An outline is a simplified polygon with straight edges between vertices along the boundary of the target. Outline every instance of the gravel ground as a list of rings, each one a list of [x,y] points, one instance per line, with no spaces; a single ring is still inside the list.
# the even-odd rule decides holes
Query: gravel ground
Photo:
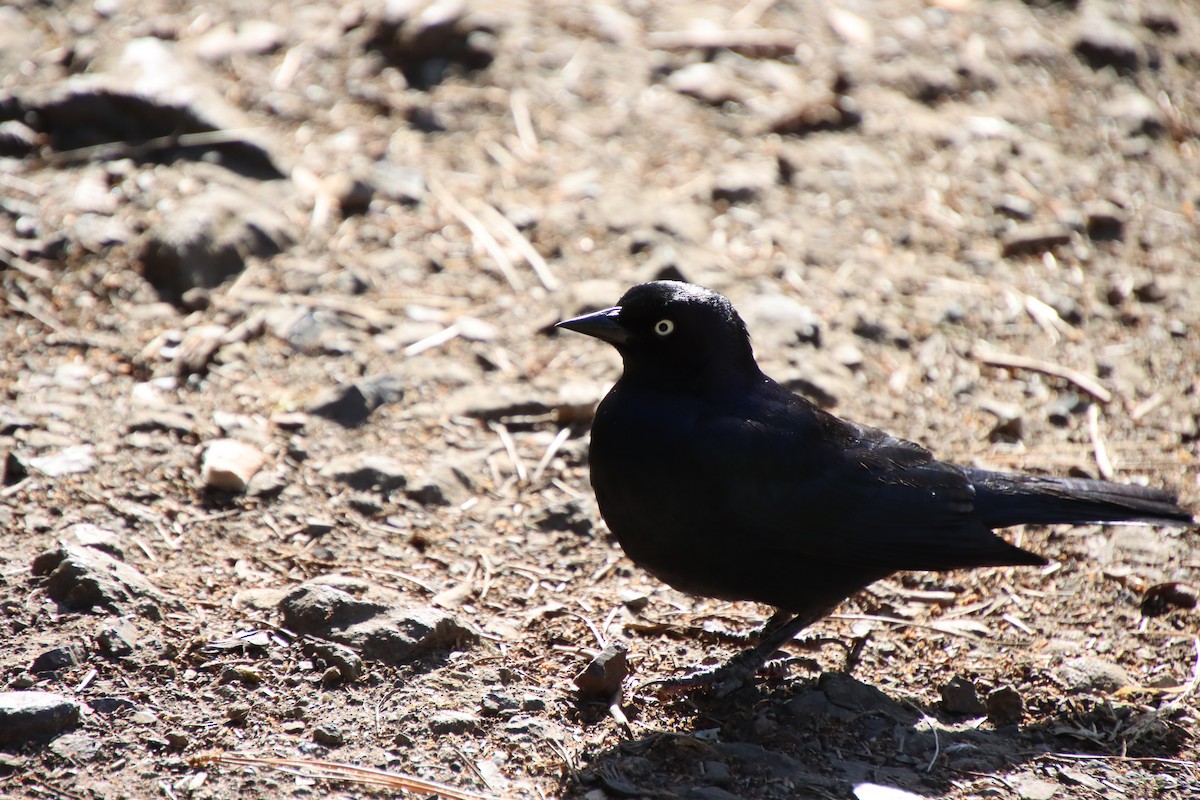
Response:
[[[593,406],[620,371],[610,347],[553,332],[553,321],[612,304],[633,282],[679,277],[726,293],[745,315],[765,371],[839,415],[888,429],[961,463],[1167,485],[1200,509],[1200,79],[1200,16],[1194,4],[951,0],[855,2],[509,2],[39,3],[0,7],[0,613],[0,795],[39,798],[380,796],[396,788],[312,776],[318,760],[444,784],[411,796],[730,798],[1182,798],[1200,795],[1197,530],[1029,527],[1008,532],[1052,566],[896,576],[858,595],[794,646],[791,667],[723,699],[655,696],[640,685],[726,659],[769,610],[684,596],[657,583],[624,558],[599,518],[587,480],[586,436]]]

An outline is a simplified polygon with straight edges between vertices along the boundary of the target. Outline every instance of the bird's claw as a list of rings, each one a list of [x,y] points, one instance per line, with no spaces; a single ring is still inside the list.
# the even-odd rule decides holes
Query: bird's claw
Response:
[[[659,696],[672,696],[688,692],[700,690],[716,698],[726,697],[744,685],[764,666],[766,660],[758,650],[750,649],[739,654],[724,664],[714,669],[700,671],[687,676],[650,681],[641,685],[638,690],[643,690],[653,687]]]

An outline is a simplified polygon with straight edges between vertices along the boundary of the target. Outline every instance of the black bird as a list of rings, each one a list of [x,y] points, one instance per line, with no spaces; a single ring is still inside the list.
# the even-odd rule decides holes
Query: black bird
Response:
[[[752,600],[778,607],[756,646],[716,670],[662,683],[679,688],[706,687],[725,695],[753,675],[778,648],[858,590],[897,571],[1047,564],[1043,557],[1004,541],[992,529],[1020,524],[1125,522],[1188,526],[1194,519],[1167,491],[1095,480],[1000,473],[941,462],[919,445],[831,415],[779,385],[758,368],[745,324],[726,297],[688,283],[661,281],[633,286],[616,306],[557,324],[611,343],[623,357],[624,372],[597,409],[590,442],[591,480],[601,513],[629,558],[660,579],[683,592],[731,600]]]

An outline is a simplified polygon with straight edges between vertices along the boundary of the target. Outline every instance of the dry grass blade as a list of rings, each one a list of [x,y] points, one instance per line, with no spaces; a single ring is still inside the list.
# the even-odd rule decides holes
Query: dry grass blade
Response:
[[[374,769],[336,762],[319,760],[249,756],[220,752],[211,752],[198,755],[191,763],[200,766],[217,765],[254,766],[264,766],[310,778],[342,781],[432,795],[449,800],[499,800],[497,795],[485,795],[414,777]]]
[[[552,290],[558,289],[560,285],[557,279],[552,273],[547,262],[511,221],[495,208],[489,204],[483,203],[481,207],[482,212],[496,231],[508,241],[512,246],[528,263],[545,289]]]
[[[804,41],[798,32],[788,30],[753,28],[755,29],[666,31],[649,33],[646,38],[646,45],[652,49],[667,50],[708,49],[723,48],[738,52],[749,51],[753,52],[787,54]]]
[[[531,481],[534,485],[540,481],[546,469],[555,455],[569,436],[570,432],[570,428],[562,428],[554,438],[539,461],[534,470]]]
[[[978,621],[969,619],[946,620],[937,622],[923,623],[888,616],[865,614],[832,614],[829,619],[872,621],[928,630],[980,642],[987,641],[1002,642],[1006,644],[1019,646],[1025,643],[1018,641],[1007,641],[993,636],[988,628]]]
[[[430,190],[440,203],[470,231],[492,258],[505,279],[514,291],[523,291],[523,285],[516,273],[511,260],[496,239],[479,218],[458,201],[437,181],[431,177],[428,182]]]
[[[1100,475],[1107,480],[1113,480],[1114,472],[1113,465],[1109,457],[1099,426],[1099,408],[1095,405],[1089,405],[1087,414],[1089,434],[1092,441],[1095,461]]]

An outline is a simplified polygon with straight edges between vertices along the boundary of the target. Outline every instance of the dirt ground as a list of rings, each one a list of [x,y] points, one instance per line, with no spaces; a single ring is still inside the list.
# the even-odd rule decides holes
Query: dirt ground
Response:
[[[68,711],[46,731],[0,731],[0,796],[69,798],[369,797],[398,790],[311,777],[312,760],[379,769],[497,798],[1184,798],[1200,796],[1198,531],[1087,527],[1014,529],[1007,534],[1053,560],[1049,568],[899,575],[856,596],[793,648],[793,665],[726,698],[658,696],[641,685],[728,658],[770,609],[688,597],[658,584],[624,557],[599,518],[586,476],[591,409],[620,371],[610,347],[551,329],[554,321],[613,303],[633,282],[680,276],[727,294],[745,315],[765,371],[839,414],[917,440],[945,458],[998,468],[1091,475],[1169,487],[1200,509],[1200,11],[1185,1],[611,2],[142,2],[16,2],[0,9],[0,691],[57,692]],[[616,672],[581,691],[574,680],[600,650],[624,643],[629,676]],[[290,767],[214,759],[212,754],[289,759]]]

